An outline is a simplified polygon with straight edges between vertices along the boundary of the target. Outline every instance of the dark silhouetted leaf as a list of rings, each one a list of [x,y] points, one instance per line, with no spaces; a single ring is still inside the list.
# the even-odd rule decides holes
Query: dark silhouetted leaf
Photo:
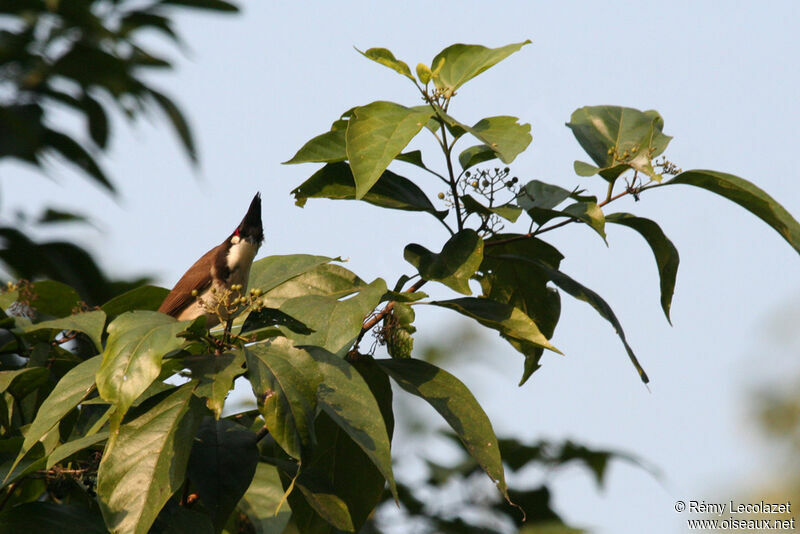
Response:
[[[429,213],[443,220],[448,214],[447,210],[437,211],[433,205],[422,190],[409,180],[390,171],[386,170],[372,187],[360,200],[382,207],[410,211],[421,211]],[[353,176],[349,164],[342,162],[327,165],[318,171],[302,184],[292,191],[297,205],[304,206],[307,198],[355,199],[356,190]]]
[[[212,417],[206,417],[202,422],[194,439],[187,468],[187,476],[199,494],[200,500],[211,517],[217,532],[221,531],[240,499],[251,484],[259,457],[255,433],[236,423],[225,419],[216,420]]]

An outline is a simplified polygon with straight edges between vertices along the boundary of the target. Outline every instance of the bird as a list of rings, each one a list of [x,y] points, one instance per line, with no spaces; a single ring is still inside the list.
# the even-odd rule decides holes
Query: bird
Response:
[[[251,265],[264,239],[261,215],[261,194],[256,192],[242,221],[224,241],[207,252],[192,265],[179,280],[157,310],[180,320],[194,320],[202,315],[206,315],[206,327],[210,328],[219,324],[220,319],[229,320],[228,313],[230,306],[226,304],[230,303],[246,292]],[[227,295],[227,303],[219,301]]]

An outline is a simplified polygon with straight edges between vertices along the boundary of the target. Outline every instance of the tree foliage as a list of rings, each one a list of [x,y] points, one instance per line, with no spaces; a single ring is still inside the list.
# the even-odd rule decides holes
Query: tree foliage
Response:
[[[302,254],[266,257],[252,264],[249,299],[232,330],[206,330],[204,320],[179,322],[155,311],[165,292],[151,286],[134,289],[94,309],[79,306],[77,292],[60,282],[12,283],[2,296],[0,389],[3,496],[0,523],[44,530],[60,518],[76,517],[89,530],[105,527],[114,532],[357,532],[384,498],[400,502],[410,515],[426,516],[437,531],[495,532],[463,518],[431,513],[410,488],[394,478],[391,450],[394,426],[392,381],[404,392],[422,398],[440,415],[464,450],[466,462],[456,470],[433,469],[430,484],[482,472],[495,483],[498,497],[487,512],[505,517],[507,529],[523,528],[524,513],[556,532],[571,532],[549,507],[547,489],[521,490],[507,486],[505,469],[519,470],[532,460],[553,464],[582,460],[601,482],[611,452],[590,450],[572,443],[528,445],[498,438],[486,413],[466,386],[446,370],[414,356],[415,307],[428,305],[449,309],[495,331],[520,355],[521,385],[542,365],[544,351],[560,352],[550,342],[560,318],[562,293],[586,302],[613,326],[643,383],[649,380],[608,301],[561,270],[562,254],[545,240],[546,234],[573,223],[606,239],[613,224],[636,230],[653,251],[660,280],[662,308],[668,319],[679,261],[676,247],[653,220],[627,213],[608,213],[610,204],[623,196],[641,197],[658,188],[676,184],[693,185],[724,196],[761,218],[800,251],[800,225],[775,200],[747,180],[716,171],[679,169],[661,156],[671,138],[663,133],[664,122],[659,113],[615,106],[583,107],[567,123],[594,164],[575,162],[579,177],[601,176],[585,188],[520,180],[508,166],[531,144],[530,126],[511,116],[491,116],[472,123],[455,118],[451,107],[461,86],[524,47],[525,42],[498,48],[459,44],[448,47],[414,71],[387,49],[368,49],[362,54],[402,75],[425,105],[407,105],[379,100],[345,111],[326,132],[311,138],[287,163],[324,163],[293,192],[300,206],[310,198],[354,199],[421,217],[428,214],[447,231],[446,239],[433,251],[412,242],[402,251],[410,272],[390,286],[380,278],[367,282],[332,258]],[[131,81],[130,71],[159,61],[133,47],[109,77],[76,68],[63,70],[113,94],[152,98],[152,92]],[[235,380],[249,381],[258,409],[224,416],[224,401]],[[436,157],[408,147],[420,135],[433,136],[440,150]],[[430,174],[447,190],[432,202],[419,185]],[[133,17],[139,24],[170,28],[150,10]],[[226,9],[224,1],[175,1],[157,3]],[[433,301],[420,289],[439,283],[452,297]],[[364,337],[372,331],[389,356],[367,348]],[[412,174],[387,169],[397,161],[411,164]],[[35,161],[37,151],[18,152]],[[602,194],[590,193],[599,182]]]

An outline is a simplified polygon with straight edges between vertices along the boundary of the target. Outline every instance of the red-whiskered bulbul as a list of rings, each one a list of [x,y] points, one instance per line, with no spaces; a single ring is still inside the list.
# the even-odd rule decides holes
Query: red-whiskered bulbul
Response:
[[[261,204],[260,193],[257,193],[252,200],[248,210],[242,221],[224,242],[210,250],[192,265],[177,283],[160,306],[159,311],[175,317],[179,320],[191,320],[206,314],[208,328],[219,323],[218,315],[214,310],[218,308],[223,319],[227,319],[225,306],[217,306],[220,296],[228,293],[230,302],[247,289],[250,268],[253,260],[264,238],[261,216]],[[231,289],[237,284],[242,286],[241,292]]]

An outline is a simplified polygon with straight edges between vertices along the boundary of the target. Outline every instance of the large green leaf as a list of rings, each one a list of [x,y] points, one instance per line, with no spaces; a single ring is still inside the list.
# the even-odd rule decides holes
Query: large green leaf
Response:
[[[265,293],[285,282],[334,260],[333,258],[303,254],[294,254],[292,255],[276,255],[263,258],[254,262],[251,267],[250,273],[249,288],[260,289]]]
[[[220,419],[227,395],[233,387],[234,379],[245,372],[243,365],[246,357],[241,349],[236,349],[222,354],[203,354],[185,358],[184,363],[191,371],[193,379],[197,380],[199,384],[196,391],[196,395],[206,398],[206,407],[214,413],[215,418]]]
[[[479,45],[455,44],[448,47],[435,56],[431,64],[434,71],[434,81],[437,87],[446,91],[447,96],[451,95],[463,84],[498,63],[531,41],[526,41],[492,49]]]
[[[363,52],[356,48],[357,51],[366,57],[387,67],[397,72],[413,81],[415,81],[410,69],[406,63],[396,58],[395,57],[392,52],[385,48],[371,48]]]
[[[628,169],[634,169],[660,181],[661,177],[654,169],[651,161],[664,151],[672,138],[662,133],[664,122],[659,113],[653,110],[641,111],[636,109],[617,106],[586,106],[574,111],[568,125],[582,147],[599,167],[594,169],[589,165],[582,162],[576,162],[576,172],[583,176],[599,173],[602,177],[611,182]]]
[[[294,481],[293,491],[287,497],[292,510],[292,515],[287,532],[300,532],[304,534],[330,534],[334,532],[354,532],[355,528],[346,503],[336,493],[330,482],[327,472],[305,467],[298,473],[298,466],[291,462],[277,462],[283,485],[288,489],[290,484]],[[326,428],[333,428],[335,437],[339,435],[338,428],[325,413],[321,413],[317,419],[317,430],[324,434]]]
[[[448,210],[438,211],[422,190],[411,181],[386,169],[372,188],[360,199],[374,205],[386,208],[410,211],[420,211],[429,213],[443,220],[448,214]],[[303,207],[308,198],[356,199],[356,188],[352,172],[349,165],[343,162],[339,162],[326,165],[315,173],[307,180],[292,191],[297,205]]]
[[[72,315],[58,319],[33,324],[22,328],[23,332],[28,333],[41,330],[50,330],[53,336],[62,331],[77,331],[86,334],[93,342],[99,353],[102,350],[102,345],[101,338],[105,324],[106,318],[106,314],[102,311],[96,310]]]
[[[138,287],[111,299],[100,307],[105,312],[109,320],[112,320],[123,313],[128,311],[141,310],[156,311],[168,294],[169,290],[160,287],[147,285]]]
[[[258,463],[255,474],[249,487],[240,501],[238,507],[247,517],[252,525],[256,534],[282,534],[291,515],[291,511],[285,503],[277,514],[274,513],[282,499],[284,491],[277,471],[274,466],[263,463]]]
[[[362,199],[381,176],[394,158],[399,154],[428,121],[433,114],[432,110],[411,109],[391,102],[379,101],[354,109],[353,116],[349,121],[346,133],[346,148],[356,187],[355,199]]]
[[[523,261],[535,266],[551,280],[557,286],[572,296],[589,304],[615,328],[617,334],[620,338],[630,359],[644,383],[648,383],[649,379],[627,341],[626,337],[621,325],[613,311],[606,301],[595,292],[581,284],[562,272],[537,259],[517,256],[498,256],[506,259]]]
[[[318,390],[318,400],[321,408],[361,449],[381,473],[388,483],[393,494],[397,499],[397,492],[392,469],[389,434],[379,405],[368,384],[357,370],[344,360],[314,347],[309,352],[318,365],[322,380]]]
[[[96,356],[76,366],[60,379],[52,391],[41,405],[33,422],[25,433],[25,439],[15,464],[38,442],[49,432],[95,388],[95,375],[102,361],[102,356]]]
[[[579,201],[564,208],[563,213],[585,223],[598,233],[604,239],[607,245],[605,230],[605,218],[602,211],[596,202],[592,201]]]
[[[109,336],[101,365],[96,375],[98,391],[102,398],[116,405],[118,420],[131,405],[150,385],[159,376],[163,356],[171,351],[181,347],[184,341],[176,335],[185,330],[191,321],[177,321],[173,318],[159,312],[143,311],[132,311],[119,316],[108,327]]]
[[[206,417],[201,424],[194,439],[187,468],[187,476],[198,493],[201,501],[211,517],[217,532],[220,532],[242,496],[250,485],[255,472],[259,457],[255,433],[232,421],[225,419],[216,420],[212,417]]]
[[[466,386],[453,375],[429,363],[411,358],[401,360],[391,359],[376,360],[378,364],[405,390],[426,400],[447,422],[460,438],[467,450],[494,482],[507,500],[508,496],[503,467],[497,440],[489,418]]]
[[[314,345],[343,356],[351,346],[360,332],[365,317],[371,313],[378,304],[387,289],[385,281],[379,278],[368,285],[359,287],[356,294],[344,300],[339,300],[338,297],[321,295],[305,295],[285,301],[280,306],[281,311],[299,319],[312,330],[312,334],[304,335],[283,327],[284,334],[298,345]]]
[[[778,232],[796,251],[800,252],[800,223],[779,203],[760,188],[748,181],[736,176],[720,172],[708,170],[690,170],[682,173],[665,183],[665,185],[684,184],[702,188],[722,196],[734,202],[757,216]]]
[[[113,532],[121,534],[143,534],[147,532],[161,509],[171,496],[183,484],[192,441],[205,410],[200,399],[193,394],[194,384],[189,383],[162,397],[160,401],[137,417],[121,426],[118,432],[112,434],[106,447],[97,475],[97,496],[107,527]]]
[[[95,511],[81,505],[50,502],[29,502],[4,510],[0,516],[0,532],[11,533],[45,534],[57,532],[61,534],[106,534],[107,532],[101,516]]]
[[[266,426],[270,434],[284,451],[295,458],[300,459],[303,447],[309,446],[313,441],[313,422],[317,409],[316,394],[321,378],[317,372],[315,363],[306,351],[295,348],[286,338],[278,338],[267,342],[252,345],[246,349],[249,378]]]
[[[452,236],[444,246],[441,253],[437,254],[418,244],[410,244],[405,247],[404,258],[410,263],[417,268],[423,280],[438,281],[460,293],[468,295],[472,293],[468,283],[469,279],[473,276],[480,265],[483,257],[483,240],[474,230],[465,229]]]
[[[658,224],[654,221],[627,213],[615,213],[605,217],[605,221],[630,227],[641,234],[645,239],[652,250],[656,260],[660,280],[661,306],[667,318],[671,325],[670,310],[679,263],[679,255],[676,248],[663,232]]]
[[[348,121],[340,119],[334,122],[330,130],[313,138],[304,144],[292,158],[284,163],[287,164],[292,164],[308,162],[321,162],[328,163],[344,161],[347,157],[346,148],[346,141],[345,137]]]
[[[451,309],[476,320],[485,326],[499,331],[506,338],[523,342],[528,342],[536,346],[548,349],[561,354],[561,352],[549,342],[532,319],[516,307],[486,298],[463,297],[444,301],[434,301],[429,304]]]
[[[328,296],[334,298],[342,298],[352,294],[359,290],[367,284],[352,272],[342,266],[334,264],[321,264],[311,270],[284,282],[265,293],[262,298],[265,306],[278,307],[288,300],[298,297],[311,295]]]

